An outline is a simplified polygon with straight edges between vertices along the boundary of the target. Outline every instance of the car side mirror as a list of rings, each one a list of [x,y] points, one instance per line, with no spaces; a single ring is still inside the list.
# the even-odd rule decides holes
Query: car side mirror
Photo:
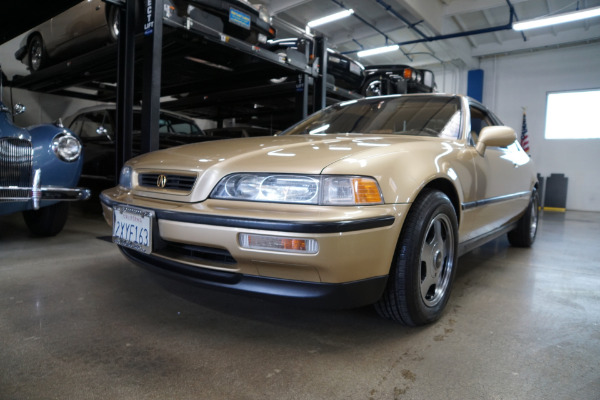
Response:
[[[108,131],[104,126],[100,125],[96,130],[96,134],[99,136],[103,136],[107,138],[108,140],[112,142],[113,140]]]
[[[479,138],[476,147],[477,152],[482,156],[484,155],[485,151],[488,146],[501,147],[507,147],[517,140],[516,132],[512,128],[505,126],[488,126],[483,128],[479,134]]]
[[[13,111],[14,115],[19,115],[25,112],[26,111],[26,107],[23,104],[19,103],[15,105]]]

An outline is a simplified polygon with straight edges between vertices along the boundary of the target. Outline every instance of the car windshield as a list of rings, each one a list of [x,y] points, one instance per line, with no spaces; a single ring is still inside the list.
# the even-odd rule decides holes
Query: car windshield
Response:
[[[355,134],[390,135],[410,135],[452,138],[459,138],[461,115],[461,110],[459,97],[426,96],[403,96],[401,97],[384,97],[345,102],[334,105],[314,114],[307,119],[292,127],[283,134],[288,135],[296,135],[305,134],[316,135],[350,133]]]

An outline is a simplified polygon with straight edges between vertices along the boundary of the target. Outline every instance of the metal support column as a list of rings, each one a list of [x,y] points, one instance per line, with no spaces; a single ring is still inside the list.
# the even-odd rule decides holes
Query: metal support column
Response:
[[[163,24],[163,0],[144,0],[143,18],[144,22],[144,53],[143,58],[144,62],[143,79],[142,111],[141,130],[142,128],[141,147],[142,154],[159,149],[159,130],[160,108],[161,76]]]
[[[307,73],[300,73],[297,75],[296,88],[296,109],[295,122],[302,120],[306,118],[308,114],[308,98],[309,86],[308,82],[309,76]],[[310,46],[305,45],[304,48],[305,63],[308,64],[310,55]]]
[[[120,176],[120,171],[123,165],[132,155],[133,104],[134,98],[134,75],[135,43],[134,39],[135,31],[135,24],[137,8],[137,1],[111,1],[111,3],[119,6],[119,23],[120,30],[118,42],[117,92],[116,123],[116,155],[115,159],[116,177]]]
[[[327,64],[328,60],[327,53],[327,38],[320,36],[315,38],[315,55],[320,59],[320,75],[315,79],[314,92],[314,111],[317,111],[326,107],[327,73]]]

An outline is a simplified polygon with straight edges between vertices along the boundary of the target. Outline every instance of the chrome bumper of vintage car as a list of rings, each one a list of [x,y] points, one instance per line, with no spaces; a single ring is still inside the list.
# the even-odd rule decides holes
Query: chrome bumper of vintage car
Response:
[[[90,189],[80,188],[66,188],[50,186],[41,187],[41,169],[34,170],[32,185],[28,187],[18,186],[0,186],[0,201],[6,201],[23,202],[33,200],[33,209],[37,210],[40,206],[40,202],[44,200],[61,201],[79,201],[88,199],[91,195]]]

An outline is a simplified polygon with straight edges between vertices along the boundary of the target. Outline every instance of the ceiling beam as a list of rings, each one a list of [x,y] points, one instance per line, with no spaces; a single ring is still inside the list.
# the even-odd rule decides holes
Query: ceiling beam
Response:
[[[505,54],[523,51],[531,51],[542,48],[549,48],[593,41],[600,41],[600,25],[595,25],[586,30],[583,28],[564,31],[555,37],[551,35],[529,36],[527,41],[523,41],[520,37],[510,40],[506,40],[500,45],[493,44],[481,45],[472,51],[473,57],[481,57]]]
[[[270,13],[274,16],[280,13],[288,11],[296,7],[306,3],[308,3],[312,0],[271,0],[269,4],[269,9]]]
[[[454,19],[456,23],[460,28],[460,30],[464,32],[468,30],[460,15],[454,15],[452,18]],[[472,36],[466,36],[465,38],[468,40],[472,47],[476,48],[478,45],[477,40]]]
[[[490,26],[492,26],[490,13],[489,10],[484,10],[483,13],[485,19],[487,24]],[[498,32],[493,32],[494,37],[497,43],[501,45],[502,41]]]
[[[399,2],[413,15],[419,20],[424,20],[430,29],[431,28],[436,35],[441,34],[443,25],[444,13],[444,9],[440,0],[399,0]]]
[[[501,7],[508,7],[507,0],[488,0],[484,1],[462,0],[456,0],[444,6],[444,16],[449,17],[455,15],[488,10]],[[525,2],[526,0],[510,0],[513,5]]]

